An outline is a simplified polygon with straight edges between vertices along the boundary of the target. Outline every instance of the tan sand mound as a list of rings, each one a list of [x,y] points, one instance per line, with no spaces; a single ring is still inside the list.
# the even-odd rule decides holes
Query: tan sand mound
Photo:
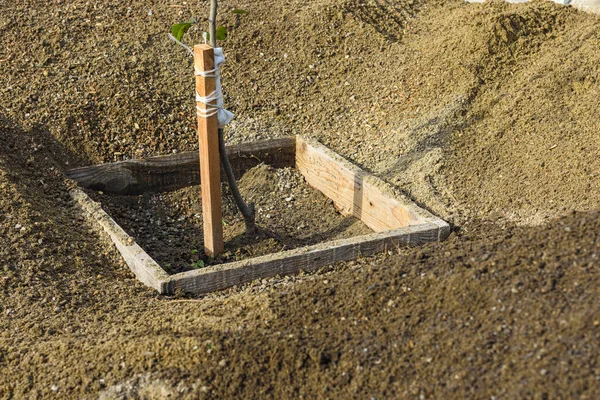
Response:
[[[494,68],[482,76],[482,85],[462,127],[454,132],[444,175],[467,215],[498,217],[523,223],[537,224],[572,210],[591,210],[600,208],[600,160],[596,156],[600,150],[600,123],[595,115],[600,97],[599,44],[600,18],[550,4],[533,3],[525,7],[491,8],[496,12],[484,18],[494,34],[489,56],[494,61],[500,53],[498,47],[507,46],[501,70],[493,63]],[[490,13],[485,6],[480,13]]]
[[[0,5],[0,398],[91,398],[130,395],[225,398],[598,398],[598,317],[600,237],[598,172],[599,18],[548,2],[470,5],[459,1],[377,0],[260,1],[222,2],[222,21],[230,27],[224,82],[228,103],[238,116],[227,132],[232,142],[294,133],[313,134],[340,153],[407,191],[414,199],[460,225],[446,242],[331,267],[311,276],[280,277],[198,299],[161,298],[135,280],[100,234],[84,224],[68,196],[69,183],[61,173],[71,166],[196,148],[191,60],[164,35],[171,23],[207,13],[207,2],[62,0],[45,2],[3,1]],[[232,8],[250,10],[236,28]],[[543,227],[515,226],[510,221],[522,224],[546,223]],[[503,224],[481,222],[491,218]]]

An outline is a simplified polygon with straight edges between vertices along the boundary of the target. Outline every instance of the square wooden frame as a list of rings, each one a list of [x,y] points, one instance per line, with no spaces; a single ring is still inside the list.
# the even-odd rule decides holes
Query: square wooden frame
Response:
[[[450,232],[449,224],[418,206],[400,194],[390,185],[352,164],[317,141],[298,136],[229,146],[227,151],[238,176],[244,171],[262,162],[278,167],[295,166],[305,178],[308,184],[330,198],[341,213],[359,218],[375,233],[344,239],[331,241],[310,246],[253,258],[170,275],[165,271],[95,202],[81,189],[72,190],[72,195],[92,223],[101,226],[108,234],[129,267],[139,280],[162,294],[172,294],[177,290],[195,294],[203,294],[271,276],[293,274],[302,270],[309,271],[340,261],[346,261],[373,254],[402,245],[418,245],[428,242],[445,240]],[[80,168],[68,171],[67,175],[84,187],[122,194],[138,194],[148,191],[166,191],[199,183],[199,160],[198,151]]]

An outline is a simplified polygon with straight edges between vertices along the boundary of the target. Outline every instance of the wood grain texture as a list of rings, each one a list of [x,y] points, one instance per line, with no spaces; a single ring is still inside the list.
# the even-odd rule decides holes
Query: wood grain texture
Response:
[[[69,170],[65,174],[83,187],[118,194],[134,195],[146,192],[174,190],[188,186],[200,184],[200,176],[199,155],[198,151],[166,155],[134,160],[129,160],[106,164],[82,167]],[[290,137],[280,138],[227,146],[227,152],[236,176],[242,176],[246,171],[263,162],[274,167],[293,167],[295,160],[295,137]]]
[[[222,214],[221,184],[220,173],[221,164],[220,162],[218,128],[218,119],[216,114],[209,116],[202,116],[198,114],[198,130],[200,170],[203,230],[205,254],[211,257],[216,257],[224,251]],[[214,70],[214,49],[209,45],[204,44],[194,46],[194,63],[197,70],[203,72]],[[199,96],[206,97],[212,96],[216,88],[216,79],[212,77],[204,77],[196,74],[196,91]],[[216,106],[216,100],[210,104],[196,103],[197,107],[205,110]]]
[[[341,261],[356,259],[361,256],[367,256],[400,246],[407,245],[419,245],[424,243],[438,240],[440,228],[437,224],[428,224],[409,226],[386,232],[370,234],[347,239],[339,240],[242,261],[221,265],[208,267],[198,270],[180,273],[171,276],[170,290],[182,290],[187,293],[202,294],[225,289],[229,287],[272,276],[293,274],[302,271],[312,271],[324,266]]]
[[[93,201],[89,196],[79,189],[74,189],[70,194],[84,212],[84,214],[92,224],[101,226],[108,235],[120,253],[130,269],[141,282],[163,294],[168,293],[169,287],[170,277],[117,223],[101,208],[100,204]]]
[[[371,175],[347,161],[340,156],[314,140],[297,137],[296,142],[296,167],[302,173],[309,184],[333,200],[336,206],[343,214],[355,216],[376,232],[391,230],[406,226],[422,224],[437,221],[443,221],[417,206],[409,200],[400,196],[391,186],[375,176]]]

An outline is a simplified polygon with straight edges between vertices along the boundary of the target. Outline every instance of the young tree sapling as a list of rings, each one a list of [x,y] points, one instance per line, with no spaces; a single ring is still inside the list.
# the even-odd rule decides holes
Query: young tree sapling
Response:
[[[219,127],[218,134],[220,159],[227,178],[228,185],[237,206],[243,216],[247,234],[252,234],[256,231],[255,214],[254,204],[247,204],[243,199],[240,192],[230,163],[227,155],[223,129]],[[217,44],[217,40],[224,40],[227,35],[227,29],[223,26],[217,27],[216,21],[218,5],[218,0],[211,0],[210,12],[208,20],[209,24],[208,37],[211,45],[214,49]],[[190,21],[173,25],[171,29],[171,33],[170,37],[183,46],[191,52],[190,48],[181,43],[182,38],[192,25],[198,22],[196,19]],[[239,22],[239,17],[247,12],[244,10],[237,9],[233,11],[236,16],[236,23]]]

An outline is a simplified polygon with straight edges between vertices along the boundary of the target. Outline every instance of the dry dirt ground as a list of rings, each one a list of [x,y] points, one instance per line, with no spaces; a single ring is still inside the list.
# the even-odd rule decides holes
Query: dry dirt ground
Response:
[[[460,1],[397,0],[223,1],[220,20],[231,29],[224,45],[228,61],[223,73],[227,105],[238,115],[226,133],[231,143],[299,133],[314,136],[347,158],[398,186],[417,202],[456,225],[448,241],[330,267],[314,274],[263,281],[197,299],[161,297],[135,281],[104,237],[85,223],[67,193],[73,184],[62,173],[73,166],[196,148],[191,60],[165,36],[170,24],[208,13],[205,1],[0,1],[0,398],[421,398],[589,398],[600,398],[600,213],[600,121],[597,117],[600,95],[600,18],[549,2],[464,4]],[[233,8],[249,10],[237,23]],[[199,41],[200,33],[195,29],[188,40]]]

